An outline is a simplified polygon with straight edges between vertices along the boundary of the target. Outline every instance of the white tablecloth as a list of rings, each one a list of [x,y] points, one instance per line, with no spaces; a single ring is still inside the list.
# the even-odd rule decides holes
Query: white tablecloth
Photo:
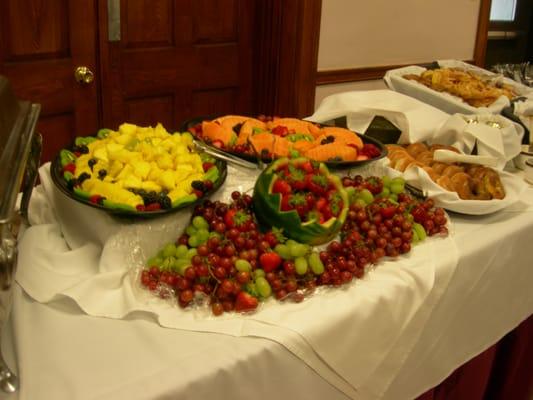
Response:
[[[126,306],[135,305],[125,317],[100,309],[121,287],[109,287],[115,293],[106,300],[106,292],[80,291],[79,276],[55,268],[54,252],[47,252],[46,244],[58,241],[53,229],[42,226],[33,230],[34,237],[23,237],[22,265],[17,278],[26,291],[16,290],[10,330],[14,352],[8,359],[18,367],[21,381],[20,399],[108,399],[180,398],[195,399],[269,398],[395,399],[412,398],[438,383],[457,367],[494,343],[533,312],[533,294],[530,289],[533,273],[528,256],[533,240],[533,189],[529,187],[520,201],[502,211],[485,216],[452,215],[451,238],[430,240],[415,248],[408,258],[382,264],[354,286],[313,297],[298,305],[273,304],[251,317],[221,324],[225,329],[199,322],[198,329],[212,332],[195,332],[190,320],[181,327],[179,317],[163,320],[124,296]],[[95,274],[110,272],[121,277],[124,271],[86,271],[88,279]],[[82,283],[81,289],[98,287],[90,280]],[[54,276],[59,282],[60,296],[54,295]],[[70,279],[74,282],[72,288],[61,287]],[[103,296],[101,301],[90,297],[96,293]],[[65,252],[75,262],[76,253]]]

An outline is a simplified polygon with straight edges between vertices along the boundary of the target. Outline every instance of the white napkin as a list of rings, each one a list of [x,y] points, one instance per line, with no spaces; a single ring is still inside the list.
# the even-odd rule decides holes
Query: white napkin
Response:
[[[519,101],[514,102],[514,107],[513,111],[515,115],[519,117],[520,121],[524,124],[530,133],[529,141],[531,144],[531,133],[533,130],[533,96],[531,93],[525,100]]]
[[[490,200],[461,200],[456,192],[447,191],[433,181],[429,176],[426,171],[415,165],[411,165],[403,173],[389,167],[389,174],[394,177],[401,176],[410,184],[415,187],[420,189],[425,195],[430,197],[435,201],[435,205],[446,209],[447,210],[472,215],[483,215],[492,213],[503,209],[520,200],[520,195],[527,189],[527,184],[519,177],[504,171],[499,171],[500,178],[505,189],[506,194],[504,198],[500,200],[496,199]]]
[[[426,313],[420,311],[427,298],[441,292],[443,282],[435,280],[436,261],[428,262],[436,252],[440,253],[439,266],[453,269],[457,261],[454,242],[450,238],[429,239],[406,256],[393,261],[383,261],[363,279],[340,289],[321,288],[317,294],[298,304],[293,303],[281,304],[273,299],[264,303],[258,311],[250,315],[228,314],[214,318],[206,307],[183,310],[170,302],[157,298],[139,286],[138,274],[148,256],[153,254],[166,242],[176,239],[190,218],[190,211],[181,211],[162,218],[134,223],[93,213],[89,207],[78,204],[57,191],[50,178],[48,164],[40,169],[42,187],[32,199],[30,211],[34,225],[28,228],[20,239],[17,281],[32,298],[43,303],[73,299],[88,315],[121,319],[132,313],[147,313],[153,315],[161,325],[169,328],[222,333],[238,336],[253,335],[273,340],[283,345],[306,363],[321,376],[351,398],[357,398],[357,389],[369,380],[374,370],[386,360],[388,374],[381,379],[391,380],[413,345],[413,341],[404,342],[399,350],[394,347],[407,326],[423,327]],[[232,190],[250,190],[256,178],[253,172],[237,170],[229,166],[228,180],[214,198],[228,199]],[[90,218],[83,213],[88,213],[100,229],[90,228]]]
[[[520,153],[521,149],[521,144],[524,131],[523,127],[499,115],[486,114],[472,115],[455,114],[448,119],[435,133],[429,142],[455,146],[463,153],[470,154],[477,144],[477,155],[494,157],[498,159],[497,169],[503,169],[506,163]]]
[[[343,116],[347,117],[347,127],[359,133],[364,133],[375,116],[381,116],[386,118],[402,132],[398,143],[410,143],[420,141],[425,141],[432,137],[435,129],[449,117],[447,114],[428,105],[407,96],[388,90],[375,90],[373,91],[357,91],[340,93],[329,96],[323,100],[314,114],[306,119],[316,122],[323,122]]]

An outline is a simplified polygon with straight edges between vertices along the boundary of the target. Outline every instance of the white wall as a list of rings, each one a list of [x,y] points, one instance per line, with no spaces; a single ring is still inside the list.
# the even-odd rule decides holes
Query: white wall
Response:
[[[318,64],[318,71],[368,67],[399,64],[412,64],[429,62],[439,59],[455,59],[466,60],[473,59],[478,17],[481,0],[323,0],[320,34]],[[317,104],[326,95],[345,90],[364,90],[384,87],[375,81],[346,84],[318,86],[316,94]]]

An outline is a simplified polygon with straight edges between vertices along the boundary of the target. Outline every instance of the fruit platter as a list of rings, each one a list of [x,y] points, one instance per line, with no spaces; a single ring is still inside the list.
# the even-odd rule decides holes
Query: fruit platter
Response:
[[[429,236],[446,236],[448,219],[443,209],[435,206],[432,200],[418,198],[407,191],[404,178],[353,175],[337,176],[323,163],[299,157],[294,159],[282,158],[270,164],[258,177],[252,192],[233,191],[227,201],[207,199],[194,207],[190,220],[174,237],[147,256],[138,274],[139,285],[153,295],[175,304],[184,310],[210,309],[213,316],[234,312],[256,312],[266,302],[300,302],[310,295],[320,295],[320,290],[336,290],[364,277],[367,272],[384,260],[394,260],[412,251]]]
[[[270,162],[275,159],[286,157],[305,157],[315,161],[325,162],[329,167],[350,167],[364,164],[386,157],[386,149],[379,141],[373,138],[358,134],[345,128],[330,126],[323,126],[319,124],[294,118],[287,118],[269,117],[262,115],[256,118],[237,115],[225,115],[215,118],[201,117],[192,119],[185,122],[182,127],[182,131],[189,131],[198,140],[217,149],[253,162]]]
[[[181,133],[170,134],[160,123],[155,127],[139,127],[132,124],[124,123],[115,131],[108,129],[101,129],[96,136],[78,137],[69,149],[62,149],[51,164],[51,176],[56,186],[69,197],[84,204],[101,209],[118,216],[139,217],[149,217],[172,212],[197,203],[218,189],[226,178],[227,168],[225,163],[210,156],[194,150],[193,139],[189,133]]]

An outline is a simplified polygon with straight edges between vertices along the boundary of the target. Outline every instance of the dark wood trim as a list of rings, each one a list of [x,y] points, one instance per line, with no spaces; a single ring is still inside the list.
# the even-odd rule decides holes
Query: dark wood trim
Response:
[[[316,86],[316,78],[318,59],[318,46],[320,30],[321,8],[322,0],[262,0],[257,3],[257,42],[256,95],[256,111],[267,114],[300,117],[307,116],[313,112]]]
[[[386,72],[389,70],[408,66],[414,64],[410,63],[409,64],[393,65],[387,65],[381,66],[345,69],[318,71],[316,75],[317,76],[316,83],[318,85],[323,85],[344,83],[353,82],[382,79]],[[415,64],[424,67],[429,66],[432,62],[428,62],[424,63]],[[475,60],[466,60],[465,62],[473,64]]]
[[[480,8],[478,18],[478,22],[476,38],[474,52],[474,64],[480,67],[484,67],[486,54],[488,36],[490,13],[491,4],[491,0],[481,0],[480,4]]]
[[[381,79],[388,70],[402,67],[413,64],[406,64],[402,65],[390,65],[371,67],[345,69],[318,71],[317,76],[316,84],[319,85],[335,84],[342,83]]]

